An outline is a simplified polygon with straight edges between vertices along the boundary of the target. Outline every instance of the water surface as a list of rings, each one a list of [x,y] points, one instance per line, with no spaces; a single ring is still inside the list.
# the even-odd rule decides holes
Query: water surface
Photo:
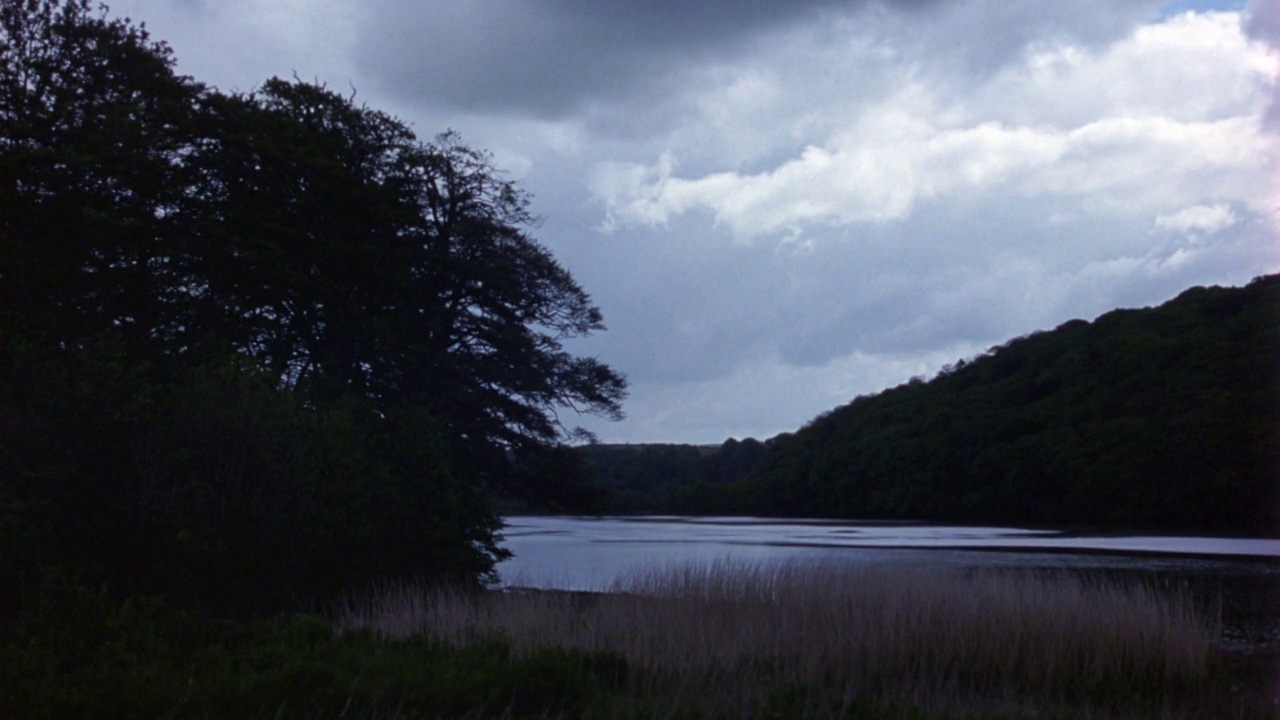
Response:
[[[1253,644],[1280,643],[1280,540],[1213,537],[1084,534],[1041,529],[823,520],[779,520],[733,517],[606,517],[518,516],[506,518],[505,544],[516,556],[498,566],[502,585],[577,590],[609,590],[619,577],[637,569],[723,561],[764,563],[782,561],[890,564],[899,566],[1084,573],[1138,581],[1169,590],[1191,593],[1204,606],[1221,605],[1225,623],[1224,636],[1230,642]]]

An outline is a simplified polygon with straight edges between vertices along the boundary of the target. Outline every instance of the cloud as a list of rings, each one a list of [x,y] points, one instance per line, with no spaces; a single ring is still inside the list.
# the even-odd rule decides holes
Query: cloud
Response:
[[[1273,46],[1280,45],[1280,5],[1270,0],[1250,0],[1245,12],[1245,28],[1250,38],[1267,43]]]
[[[889,95],[869,99],[841,124],[777,166],[753,173],[725,170],[694,177],[680,176],[679,150],[669,148],[656,163],[601,163],[591,186],[607,208],[607,228],[635,224],[658,225],[695,208],[710,210],[717,223],[741,237],[777,234],[808,225],[898,221],[912,213],[920,202],[970,193],[1009,196],[1059,195],[1123,209],[1177,207],[1206,197],[1227,196],[1263,213],[1274,199],[1266,188],[1276,164],[1276,149],[1259,122],[1276,80],[1277,63],[1241,32],[1238,15],[1187,13],[1139,30],[1116,44],[1091,53],[1071,45],[1029,50],[1018,64],[1000,71],[966,98],[952,97],[949,86],[930,84],[927,78],[908,80]]]
[[[471,0],[467,2],[389,0],[372,4],[361,31],[362,39],[356,58],[360,67],[391,93],[468,112],[519,113],[551,118],[577,112],[596,98],[623,98],[654,77],[678,73],[714,52],[724,52],[766,30],[772,30],[826,7],[861,3],[820,0],[781,3],[770,0],[694,3],[659,0],[644,3],[588,2],[581,0]]]
[[[1236,284],[1280,268],[1280,98],[1275,2],[1253,0],[1246,11],[1218,0],[1001,0],[852,0],[590,3],[580,0],[283,0],[114,0],[113,8],[140,19],[176,48],[181,70],[222,86],[250,89],[272,74],[316,77],[409,120],[424,138],[452,126],[533,192],[538,236],[599,303],[610,329],[573,347],[625,371],[633,382],[625,424],[596,424],[604,440],[717,442],[730,435],[762,437],[796,427],[819,412],[1029,332],[1122,307],[1153,305],[1197,284]]]
[[[708,444],[719,443],[730,437],[768,437],[795,430],[821,412],[901,383],[914,376],[930,377],[958,357],[972,357],[985,349],[973,345],[956,345],[922,354],[884,354],[852,353],[820,367],[794,367],[769,357],[744,362],[714,379],[696,382],[638,384],[632,386],[628,426],[619,436],[619,429],[588,419],[587,427],[622,441],[674,442]]]
[[[383,0],[367,4],[354,57],[359,71],[379,84],[380,91],[413,101],[475,114],[493,113],[564,117],[589,110],[595,104],[627,103],[639,96],[660,103],[666,91],[709,63],[740,62],[755,56],[780,34],[797,28],[833,39],[854,36],[891,39],[901,52],[946,59],[944,64],[962,74],[983,73],[1000,66],[1037,37],[1091,45],[1108,42],[1138,20],[1153,17],[1161,4],[1154,0],[1119,3],[1108,0],[1078,0],[1050,4],[1029,0],[984,3],[978,12],[972,3],[949,3],[930,0],[803,0],[796,2],[749,0],[691,3],[662,0],[634,3],[570,0],[471,0],[467,2]]]
[[[357,41],[361,5],[343,0],[114,0],[109,3],[114,15],[127,16],[146,24],[158,39],[171,43],[176,52],[180,71],[228,91],[252,91],[272,76],[289,77],[296,73],[307,81],[315,79],[345,88],[348,82],[357,80],[345,61],[349,52]]]
[[[1196,205],[1188,207],[1171,214],[1162,214],[1156,217],[1155,227],[1160,230],[1172,231],[1186,234],[1209,235],[1214,234],[1237,223],[1240,219],[1227,204],[1216,204],[1214,205]]]
[[[1121,32],[1047,31],[1002,54],[1004,61],[968,75],[947,62],[956,49],[929,50],[883,29],[906,16],[878,26],[793,27],[775,36],[750,63],[703,68],[670,102],[686,109],[678,128],[652,124],[653,136],[596,163],[589,184],[613,243],[660,248],[678,238],[684,257],[737,256],[759,250],[741,289],[721,283],[709,285],[718,302],[698,301],[684,308],[700,335],[736,342],[689,343],[658,387],[642,365],[633,399],[634,418],[663,418],[633,437],[666,437],[657,426],[683,426],[683,412],[710,426],[727,426],[739,392],[768,396],[776,383],[775,415],[830,408],[806,386],[829,383],[858,359],[945,357],[930,368],[1015,336],[1119,307],[1153,305],[1194,284],[1234,284],[1277,267],[1274,226],[1277,143],[1260,119],[1275,89],[1277,64],[1266,48],[1243,33],[1239,13],[1175,13],[1157,22],[1129,24]],[[627,345],[663,349],[675,342],[656,311]],[[691,284],[708,284],[715,263],[691,262]],[[895,384],[914,374],[887,362],[902,374],[891,379],[867,370],[876,383]]]

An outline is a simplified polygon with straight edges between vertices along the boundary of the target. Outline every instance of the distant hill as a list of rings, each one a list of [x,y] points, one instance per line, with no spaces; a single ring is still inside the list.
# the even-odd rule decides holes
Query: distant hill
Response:
[[[1051,331],[1018,338],[946,369],[929,382],[918,380],[850,403],[819,416],[796,433],[775,437],[751,477],[715,493],[719,506],[698,509],[770,515],[919,519],[1027,524],[1057,524],[1264,535],[1280,535],[1280,276],[1267,276],[1242,288],[1196,287],[1154,309],[1111,311],[1092,322],[1072,320]]]
[[[1110,311],[1093,322],[1072,320],[1051,331],[1021,337],[949,367],[928,383],[919,379],[824,413],[796,432],[761,441],[730,439],[720,446],[662,444],[592,445],[574,448],[586,467],[585,480],[601,492],[592,496],[593,511],[907,519],[1059,525],[1280,536],[1280,276],[1266,276],[1242,288],[1193,288],[1158,308]]]
[[[598,446],[582,448],[594,479],[612,489],[618,510],[838,518],[912,519],[1165,530],[1280,537],[1280,275],[1267,275],[1242,288],[1196,287],[1154,309],[1111,311],[1090,323],[1079,319],[1011,341],[944,369],[929,382],[919,379],[828,411],[798,431],[764,441],[731,441],[714,452],[692,446]]]

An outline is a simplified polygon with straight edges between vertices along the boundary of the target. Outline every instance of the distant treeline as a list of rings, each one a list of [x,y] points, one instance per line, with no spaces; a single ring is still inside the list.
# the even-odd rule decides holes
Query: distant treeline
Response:
[[[697,514],[718,511],[723,505],[722,498],[725,488],[749,477],[766,453],[766,443],[750,438],[741,441],[731,438],[721,445],[653,444],[618,445],[594,444],[577,448],[591,479],[606,491],[598,498],[597,509],[604,512]]]
[[[1280,533],[1280,276],[1267,276],[1240,288],[1194,288],[1158,308],[1109,312],[1093,322],[1072,320],[1051,331],[1022,337],[946,368],[928,383],[920,379],[850,403],[819,416],[797,432],[762,441],[736,441],[712,452],[677,446],[592,447],[583,449],[600,482],[614,488],[624,508],[680,512],[1047,524],[1266,535]]]

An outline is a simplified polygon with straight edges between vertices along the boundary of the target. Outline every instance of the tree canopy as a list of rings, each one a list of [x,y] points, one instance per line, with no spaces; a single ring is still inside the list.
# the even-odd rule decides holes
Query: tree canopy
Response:
[[[529,233],[536,225],[528,194],[452,131],[421,142],[405,123],[316,83],[271,79],[253,93],[225,94],[176,73],[170,50],[129,20],[112,19],[85,0],[4,0],[0,5],[0,326],[5,531],[17,545],[51,564],[75,564],[90,575],[147,579],[157,566],[126,554],[148,544],[186,549],[223,570],[272,548],[302,553],[319,536],[363,546],[343,583],[379,572],[479,576],[499,557],[490,494],[536,494],[554,489],[554,479],[542,477],[567,441],[585,434],[561,422],[566,410],[619,418],[626,381],[604,363],[566,351],[565,341],[604,329],[601,313],[565,268]],[[96,515],[104,506],[120,511],[111,519]]]
[[[737,483],[749,477],[766,453],[767,445],[751,438],[740,440],[730,438],[718,446],[705,446],[662,444],[610,445],[595,443],[574,448],[584,460],[588,475],[586,480],[599,488],[599,496],[594,499],[600,509],[621,513],[700,514],[704,513],[731,514],[739,511],[739,502],[732,494]]]
[[[493,167],[487,155],[462,145],[456,133],[443,133],[430,143],[419,143],[404,124],[318,86],[272,79],[257,94],[211,101],[213,135],[191,159],[207,189],[200,224],[191,239],[204,248],[195,266],[205,300],[199,329],[218,328],[232,346],[299,390],[321,397],[355,391],[381,408],[406,403],[428,407],[442,422],[463,465],[502,482],[513,477],[510,454],[535,453],[576,433],[558,422],[561,407],[618,418],[625,387],[622,377],[594,358],[573,357],[562,342],[604,329],[601,314],[568,272],[525,231],[534,223],[528,196]]]
[[[1240,288],[1193,288],[1158,308],[1112,311],[1091,322],[1072,320],[1051,331],[1021,337],[945,369],[930,382],[917,381],[851,402],[818,417],[796,433],[774,438],[754,474],[725,496],[735,510],[767,514],[1045,524],[1274,535],[1280,527],[1280,299],[1280,276],[1267,276]]]

